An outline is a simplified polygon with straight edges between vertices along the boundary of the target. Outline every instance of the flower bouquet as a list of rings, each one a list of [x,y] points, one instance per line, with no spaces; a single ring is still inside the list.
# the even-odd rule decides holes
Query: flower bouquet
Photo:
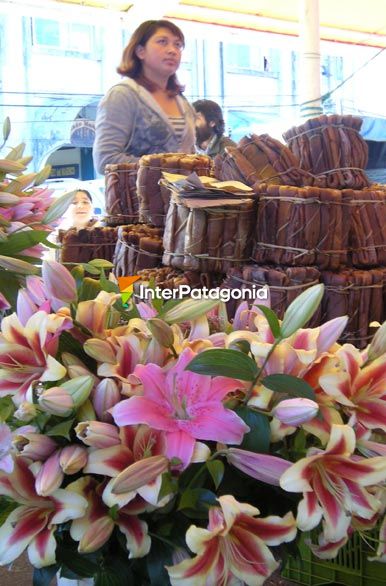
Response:
[[[48,178],[52,166],[46,165],[39,173],[24,173],[33,157],[23,156],[26,144],[22,143],[16,147],[10,149],[4,158],[0,158],[0,314],[15,303],[17,292],[26,275],[38,274],[41,255],[46,246],[56,247],[46,239],[55,226],[55,222],[62,216],[73,198],[73,192],[66,194],[55,201],[52,195],[52,191],[45,187],[38,187]],[[10,121],[6,118],[3,125],[3,143],[0,148],[4,149],[11,130]]]
[[[3,319],[0,337],[0,419],[0,565],[8,565],[26,550],[34,569],[34,586],[48,585],[55,574],[74,581],[91,576],[96,585],[206,586],[263,584],[288,555],[296,555],[296,543],[302,533],[313,531],[309,546],[321,559],[333,558],[354,531],[366,537],[376,525],[380,528],[379,540],[373,545],[375,559],[386,561],[385,527],[386,431],[386,331],[383,325],[366,351],[336,343],[346,324],[343,316],[311,330],[304,327],[322,299],[323,285],[312,286],[291,303],[281,323],[267,306],[241,304],[231,325],[221,302],[209,299],[143,303],[123,302],[116,282],[105,277],[108,262],[95,259],[85,267],[94,277],[85,277],[83,265],[70,271],[54,261],[44,261],[41,276],[27,275],[25,288],[19,292],[16,312]]]

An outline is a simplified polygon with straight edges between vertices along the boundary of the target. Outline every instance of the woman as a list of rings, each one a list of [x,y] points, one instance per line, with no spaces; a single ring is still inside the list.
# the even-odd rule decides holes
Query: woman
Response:
[[[86,190],[81,189],[76,192],[73,200],[69,207],[65,217],[62,223],[59,227],[61,229],[75,228],[80,229],[93,226],[97,223],[97,219],[93,215],[93,204],[91,194]]]
[[[112,163],[133,162],[143,155],[164,152],[180,152],[193,153],[195,138],[195,114],[193,109],[182,95],[182,86],[178,83],[176,72],[180,64],[182,51],[184,47],[184,36],[180,29],[171,22],[163,20],[151,20],[143,23],[137,28],[123,54],[121,63],[116,70],[126,78],[111,88],[99,104],[96,122],[96,136],[93,151],[95,167],[99,173],[104,173],[105,166]]]

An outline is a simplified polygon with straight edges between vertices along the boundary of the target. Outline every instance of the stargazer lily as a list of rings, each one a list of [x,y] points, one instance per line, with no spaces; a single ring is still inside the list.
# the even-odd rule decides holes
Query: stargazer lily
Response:
[[[308,451],[307,457],[301,459],[284,472],[280,480],[280,487],[290,492],[303,492],[303,499],[298,505],[297,523],[299,528],[304,531],[310,530],[317,526],[322,519],[324,520],[324,529],[323,533],[325,542],[337,542],[346,536],[353,515],[369,520],[381,507],[381,502],[370,491],[365,488],[386,480],[386,458],[380,457],[365,459],[353,457],[356,441],[354,430],[347,425],[332,425],[330,438],[325,451],[312,448]]]
[[[54,534],[57,525],[74,519],[81,518],[85,513],[87,505],[86,499],[68,490],[58,489],[47,497],[38,496],[35,489],[35,478],[26,461],[19,457],[15,462],[15,466],[11,475],[0,471],[0,495],[10,497],[20,505],[10,514],[0,528],[0,565],[6,565],[13,561],[27,548],[29,559],[32,565],[39,568],[53,564],[56,560],[55,556],[56,542]]]
[[[79,542],[78,552],[83,553],[91,553],[100,548],[109,538],[116,525],[126,538],[126,546],[129,553],[129,559],[143,557],[149,553],[151,540],[147,532],[147,524],[138,518],[138,514],[146,511],[148,504],[139,498],[119,509],[114,516],[110,516],[109,509],[102,500],[105,483],[100,483],[90,476],[85,476],[67,486],[67,490],[82,496],[88,501],[86,513],[82,518],[74,520],[71,525],[70,534],[73,539]]]
[[[218,498],[220,507],[212,507],[209,512],[209,524],[207,529],[191,525],[186,534],[186,543],[193,553],[197,554],[194,558],[184,560],[179,564],[167,567],[172,586],[226,586],[238,580],[249,586],[261,586],[275,569],[279,566],[268,547],[291,541],[295,538],[297,530],[294,516],[290,512],[283,517],[271,516],[264,518],[255,518],[259,513],[258,509],[246,503],[239,503],[230,495],[225,495]]]

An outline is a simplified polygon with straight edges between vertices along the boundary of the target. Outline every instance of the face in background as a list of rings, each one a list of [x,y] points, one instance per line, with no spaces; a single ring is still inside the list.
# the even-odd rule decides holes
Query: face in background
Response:
[[[208,123],[205,117],[202,112],[197,112],[195,120],[196,142],[198,146],[205,142],[209,140],[212,136],[214,132],[213,130],[214,122]]]
[[[85,227],[91,219],[93,215],[93,207],[92,203],[86,193],[82,191],[77,191],[75,195],[69,211],[70,218],[73,226],[79,228]]]
[[[176,72],[180,64],[182,51],[184,46],[182,40],[176,36],[167,28],[160,27],[148,40],[144,46],[139,45],[136,50],[136,55],[142,62],[143,73],[150,79],[156,79],[160,77],[168,78]]]

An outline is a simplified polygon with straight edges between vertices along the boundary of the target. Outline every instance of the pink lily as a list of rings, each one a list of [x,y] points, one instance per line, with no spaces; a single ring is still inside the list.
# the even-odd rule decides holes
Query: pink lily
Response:
[[[324,392],[342,406],[344,411],[351,416],[350,421],[351,425],[359,423],[368,429],[380,429],[386,432],[386,354],[382,355],[366,366],[363,366],[363,358],[357,349],[349,345],[345,345],[335,354],[340,362],[338,369],[334,372],[320,377],[319,383]]]
[[[318,525],[322,518],[324,519],[324,539],[328,542],[337,542],[346,536],[353,514],[365,519],[369,519],[381,508],[381,502],[364,488],[386,480],[386,459],[381,457],[365,459],[352,457],[356,442],[354,430],[346,425],[332,425],[330,440],[325,451],[310,448],[306,457],[293,464],[281,477],[280,486],[290,492],[303,492],[303,500],[299,503],[297,518],[298,527],[304,531],[310,530]]]
[[[45,260],[42,264],[42,275],[45,291],[49,299],[50,298],[56,298],[66,303],[70,303],[75,301],[77,297],[76,283],[74,278],[65,266],[53,260]]]
[[[129,552],[129,559],[143,557],[148,554],[150,550],[151,540],[147,532],[147,524],[138,518],[138,514],[145,511],[148,505],[139,499],[128,504],[118,510],[114,519],[109,514],[109,509],[104,503],[101,497],[105,486],[89,476],[85,476],[67,486],[67,490],[72,491],[84,497],[88,502],[86,513],[82,518],[74,520],[71,525],[70,534],[73,539],[79,542],[78,551],[82,553],[90,553],[98,549],[107,542],[116,525],[126,538],[126,547]]]
[[[150,364],[137,366],[134,373],[143,383],[143,396],[134,396],[115,405],[111,411],[117,426],[145,423],[153,428],[165,431],[167,444],[166,454],[168,458],[178,457],[185,467],[190,463],[196,439],[218,441],[224,443],[239,444],[249,428],[234,412],[224,407],[222,401],[228,394],[240,388],[240,381],[223,377],[212,378],[186,371],[185,368],[196,354],[187,347],[182,353],[176,363],[166,372],[157,365]]]
[[[23,402],[27,391],[33,381],[54,381],[62,379],[67,370],[53,357],[56,353],[58,343],[57,336],[63,325],[63,320],[51,321],[46,313],[40,311],[31,317],[23,327],[15,313],[2,320],[2,331],[0,335],[0,396],[13,395],[13,400],[17,405]]]
[[[231,494],[219,497],[220,507],[212,507],[209,512],[209,524],[207,529],[191,525],[186,534],[186,543],[193,553],[197,554],[194,558],[185,560],[176,565],[167,567],[172,586],[205,586],[209,585],[224,586],[239,581],[249,586],[261,586],[279,565],[267,546],[273,546],[292,541],[296,535],[296,524],[291,512],[283,517],[273,516],[262,518],[255,518],[259,513],[258,509],[246,503],[238,503]]]
[[[93,333],[93,337],[102,338],[106,337],[106,332],[107,328],[112,326],[109,322],[112,313],[111,309],[114,303],[120,298],[120,294],[113,293],[109,293],[105,291],[100,291],[94,300],[82,301],[78,303],[76,315],[76,321]],[[114,320],[116,326],[119,320],[119,315],[117,311]]]
[[[11,473],[13,469],[14,464],[13,459],[10,453],[12,446],[12,435],[11,431],[8,426],[4,423],[0,423],[0,471],[3,471],[7,473]]]
[[[286,399],[279,402],[273,410],[273,415],[283,423],[292,426],[297,426],[314,418],[319,409],[318,405],[315,401],[305,398],[301,398]]]
[[[129,334],[124,336],[112,336],[103,340],[95,338],[91,338],[85,342],[84,347],[86,353],[98,361],[98,375],[102,377],[112,377],[117,379],[123,383],[127,383],[127,377],[133,373],[135,367],[140,361],[142,353],[141,345],[139,339],[133,334]]]
[[[273,485],[279,486],[280,477],[291,465],[291,463],[281,458],[270,455],[256,453],[236,448],[228,448],[225,453],[228,463],[232,465],[250,476],[260,481]]]
[[[57,525],[83,516],[86,510],[87,504],[86,499],[67,490],[58,489],[48,497],[40,497],[35,490],[35,478],[26,461],[20,458],[15,461],[15,467],[12,475],[0,472],[0,494],[10,497],[20,505],[8,517],[0,529],[0,565],[7,565],[19,556],[28,546],[28,554],[31,564],[39,568],[55,563],[55,554],[56,544],[54,533]]]

